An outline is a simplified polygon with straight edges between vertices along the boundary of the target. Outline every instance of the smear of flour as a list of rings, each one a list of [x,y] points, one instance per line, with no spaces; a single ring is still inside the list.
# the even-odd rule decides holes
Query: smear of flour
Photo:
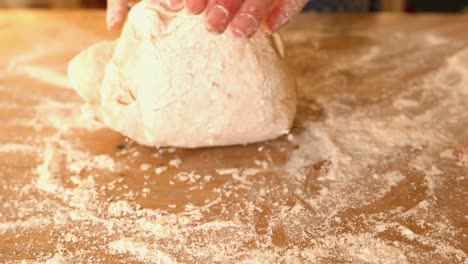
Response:
[[[48,84],[54,85],[58,87],[67,88],[71,89],[71,85],[66,74],[50,69],[46,68],[42,66],[26,65],[20,65],[22,66],[11,67],[9,68],[10,72],[14,74],[27,76],[41,82]]]
[[[13,143],[6,143],[8,144],[4,144],[0,145],[0,153],[12,153],[16,152],[29,153],[33,153],[37,151],[37,148],[34,146],[27,145],[23,144]]]
[[[136,257],[137,261],[142,261],[146,263],[156,263],[167,264],[178,263],[169,256],[155,248],[150,246],[146,243],[133,241],[130,239],[124,238],[119,240],[111,242],[109,245],[110,250],[114,251],[118,254],[129,254]]]

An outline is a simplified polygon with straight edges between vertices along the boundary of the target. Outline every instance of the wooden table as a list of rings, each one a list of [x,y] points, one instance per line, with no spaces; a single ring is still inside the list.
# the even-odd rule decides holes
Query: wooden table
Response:
[[[117,37],[104,29],[104,13],[85,11],[0,11],[0,22],[0,260],[5,261],[55,261],[59,263],[330,263],[466,263],[468,199],[468,16],[344,15],[302,15],[283,31],[288,53],[288,61],[297,75],[300,96],[298,115],[293,134],[277,140],[254,145],[190,150],[178,149],[158,149],[143,147],[100,125],[69,86],[66,75],[67,62],[82,49],[97,41]]]

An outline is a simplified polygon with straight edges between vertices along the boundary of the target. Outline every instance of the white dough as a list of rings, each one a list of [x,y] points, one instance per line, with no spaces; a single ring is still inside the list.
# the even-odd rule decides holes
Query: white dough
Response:
[[[184,11],[177,14],[167,13],[145,0],[133,7],[121,36],[117,42],[98,43],[81,53],[70,63],[69,70],[71,81],[76,90],[96,111],[105,124],[142,144],[152,146],[200,147],[207,146],[244,144],[272,139],[287,133],[291,128],[296,110],[295,80],[282,60],[282,49],[281,39],[260,31],[249,41],[234,38],[230,32],[216,37],[205,30],[202,16],[193,16]]]

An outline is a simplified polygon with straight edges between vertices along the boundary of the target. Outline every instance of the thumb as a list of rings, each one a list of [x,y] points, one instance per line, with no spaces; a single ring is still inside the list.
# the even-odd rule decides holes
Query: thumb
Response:
[[[121,28],[124,22],[128,9],[128,0],[107,0],[107,25],[108,29],[113,30],[115,30]]]

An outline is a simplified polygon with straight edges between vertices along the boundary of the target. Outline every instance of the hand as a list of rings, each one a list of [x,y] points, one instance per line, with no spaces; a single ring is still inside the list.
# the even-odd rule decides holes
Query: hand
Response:
[[[239,37],[248,38],[252,36],[260,27],[264,22],[267,29],[271,32],[275,32],[290,20],[294,16],[300,12],[307,2],[307,0],[186,0],[186,6],[192,13],[197,14],[205,12],[206,22],[206,26],[208,30],[214,33],[223,33],[229,25],[235,36]]]
[[[210,32],[222,34],[229,26],[236,37],[249,38],[258,30],[263,23],[270,32],[275,32],[285,24],[295,15],[301,11],[307,0],[185,0],[185,5],[193,14],[200,14],[205,12],[206,27]],[[121,27],[125,18],[127,12],[128,0],[108,0],[107,20],[109,29],[117,29]],[[170,10],[177,10],[183,7],[184,0],[152,0]]]

